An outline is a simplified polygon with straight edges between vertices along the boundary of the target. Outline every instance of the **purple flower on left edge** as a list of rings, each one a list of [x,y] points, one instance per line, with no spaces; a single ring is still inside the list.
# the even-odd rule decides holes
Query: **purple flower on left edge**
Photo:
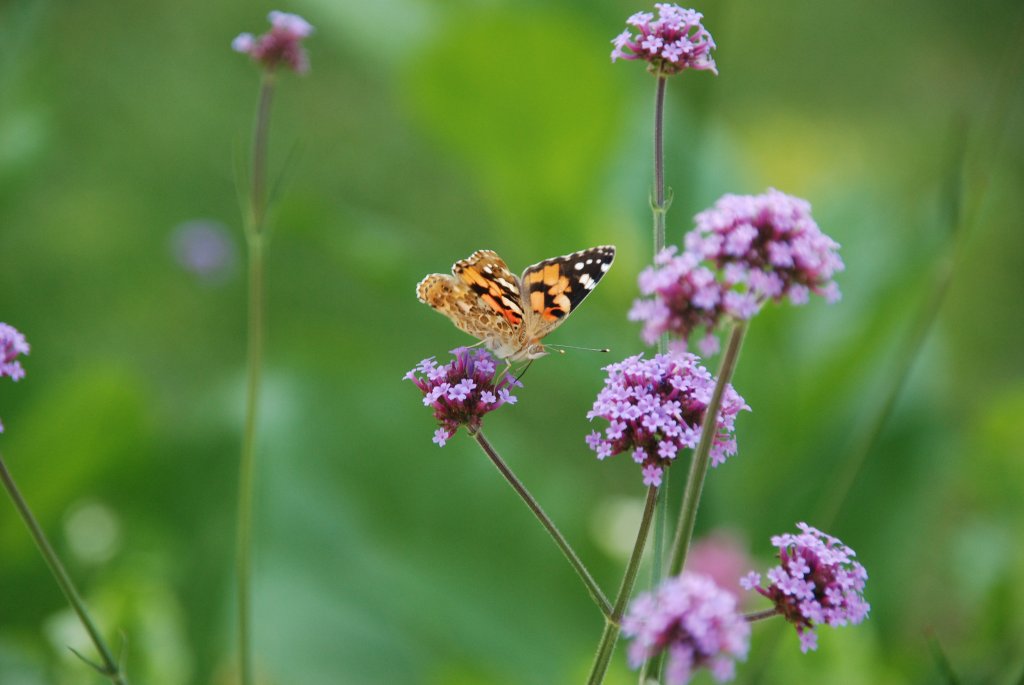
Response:
[[[609,373],[587,418],[608,420],[609,425],[603,432],[593,431],[585,440],[601,460],[623,452],[630,452],[635,462],[641,465],[644,485],[660,487],[664,471],[682,450],[695,448],[699,440],[705,411],[713,393],[715,378],[701,365],[694,354],[655,355],[651,360],[638,355],[604,368]],[[710,456],[712,465],[717,466],[737,451],[733,432],[735,418],[740,411],[750,409],[740,395],[729,385],[725,388]]]
[[[435,431],[433,442],[443,447],[447,441],[453,437],[459,426],[465,425],[471,434],[480,429],[483,416],[505,404],[513,404],[518,400],[511,392],[513,388],[523,385],[505,370],[496,373],[497,359],[486,350],[461,347],[451,351],[455,358],[449,364],[439,365],[433,357],[424,360],[402,378],[411,381],[422,391],[424,405],[434,408],[434,415],[441,426]]]
[[[633,639],[627,652],[631,666],[636,669],[646,660],[665,653],[665,681],[667,685],[685,685],[699,668],[707,668],[718,682],[723,682],[734,678],[735,661],[745,659],[749,650],[750,626],[738,611],[736,597],[719,587],[708,577],[700,574],[685,572],[679,576],[667,579],[653,592],[640,595],[633,600],[622,622],[623,635]]]
[[[30,348],[23,334],[8,324],[0,322],[0,378],[8,377],[16,382],[26,374],[17,357],[29,354]],[[3,433],[3,425],[0,421],[0,433]]]
[[[314,27],[299,15],[272,10],[267,17],[271,24],[271,29],[263,35],[256,37],[249,33],[241,33],[232,42],[232,48],[237,52],[246,54],[270,71],[282,64],[296,73],[303,74],[309,70],[309,60],[308,55],[301,41],[312,34]]]
[[[817,646],[817,636],[814,629],[817,624],[836,626],[861,623],[867,616],[871,606],[864,600],[863,594],[867,573],[864,567],[853,559],[855,552],[838,539],[804,523],[798,523],[799,534],[785,534],[772,537],[771,544],[777,548],[781,564],[767,571],[767,587],[761,586],[761,575],[752,571],[740,583],[745,589],[757,591],[775,604],[776,611],[794,625],[798,633],[802,652],[813,651]]]

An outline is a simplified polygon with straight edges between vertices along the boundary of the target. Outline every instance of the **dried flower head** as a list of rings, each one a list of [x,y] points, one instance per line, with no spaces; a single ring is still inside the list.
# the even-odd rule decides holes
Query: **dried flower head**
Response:
[[[614,46],[611,56],[613,62],[619,59],[648,61],[650,71],[666,75],[675,74],[686,69],[707,70],[717,75],[716,65],[709,52],[716,47],[711,35],[702,24],[702,14],[691,9],[686,9],[670,3],[657,3],[658,18],[649,12],[639,12],[631,16],[626,23],[633,29],[627,29],[611,41]]]
[[[639,595],[631,604],[622,624],[623,634],[634,639],[629,648],[629,662],[636,669],[646,660],[663,653],[667,654],[665,676],[667,685],[681,685],[688,682],[698,668],[708,668],[715,679],[722,683],[734,677],[735,661],[745,659],[749,650],[750,626],[737,611],[736,597],[717,586],[708,576],[686,572],[679,576],[665,580],[655,592]]]
[[[448,364],[439,366],[433,357],[426,359],[405,375],[404,379],[411,380],[424,394],[423,404],[432,407],[440,426],[435,432],[433,441],[442,447],[455,433],[460,425],[465,425],[472,434],[479,429],[484,415],[505,404],[514,404],[518,399],[511,394],[511,388],[523,386],[517,379],[507,373],[507,368],[496,373],[497,363],[495,357],[485,350],[461,347],[451,351],[455,359]]]
[[[609,423],[603,434],[595,430],[585,439],[600,460],[630,450],[635,461],[641,465],[644,485],[661,485],[663,469],[670,465],[682,449],[695,447],[699,440],[704,414],[713,392],[715,380],[693,354],[656,355],[653,359],[643,359],[641,354],[604,368],[608,373],[605,383],[587,417],[606,419]],[[730,385],[726,387],[710,454],[712,465],[716,466],[736,452],[736,441],[732,434],[736,415],[749,407]]]
[[[838,539],[804,523],[798,523],[799,534],[785,534],[772,537],[771,544],[778,548],[781,564],[767,571],[768,587],[761,587],[761,575],[752,571],[740,582],[748,590],[753,589],[773,602],[778,612],[796,627],[803,653],[817,648],[817,637],[813,627],[820,623],[835,626],[860,623],[866,618],[870,608],[863,595],[867,572],[861,564],[853,560],[855,553]]]
[[[273,70],[282,64],[299,74],[305,74],[309,68],[308,54],[300,41],[312,34],[314,27],[299,15],[273,11],[267,16],[272,28],[263,35],[256,37],[248,33],[242,33],[233,40],[232,47],[236,52],[246,54],[269,70]]]
[[[8,377],[16,382],[26,374],[17,357],[30,353],[30,348],[23,334],[13,327],[5,323],[0,322],[0,378]],[[4,431],[2,422],[0,422],[0,433]]]

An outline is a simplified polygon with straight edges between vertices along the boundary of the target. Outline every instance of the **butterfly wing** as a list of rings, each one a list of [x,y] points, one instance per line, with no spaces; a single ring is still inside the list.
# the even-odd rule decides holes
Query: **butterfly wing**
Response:
[[[430,274],[417,285],[417,298],[448,317],[457,328],[483,341],[490,349],[503,351],[516,336],[516,330],[523,320],[523,313],[517,282],[503,261],[493,251],[479,250],[466,259],[455,263],[451,274]]]
[[[506,320],[511,327],[516,328],[521,324],[524,316],[520,291],[516,277],[512,274],[503,260],[492,250],[479,250],[468,258],[455,263],[452,270],[454,275],[474,292],[486,306]]]
[[[529,309],[530,324],[533,329],[529,337],[534,340],[538,340],[557,328],[594,288],[611,266],[615,255],[615,246],[606,245],[591,248],[563,256],[545,260],[529,267],[524,271],[520,280],[525,302]]]

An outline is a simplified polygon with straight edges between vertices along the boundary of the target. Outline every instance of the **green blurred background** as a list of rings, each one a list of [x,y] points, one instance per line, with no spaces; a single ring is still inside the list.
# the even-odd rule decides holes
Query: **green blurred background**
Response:
[[[232,683],[234,506],[244,387],[245,279],[239,196],[258,84],[257,70],[228,46],[240,31],[263,32],[268,9],[298,12],[315,25],[310,75],[282,77],[273,115],[271,166],[277,180],[268,263],[268,337],[259,451],[255,585],[257,658],[264,683],[546,684],[583,682],[602,627],[601,616],[549,539],[472,442],[462,432],[442,450],[430,443],[433,421],[403,374],[417,362],[469,340],[413,297],[417,280],[482,247],[499,250],[513,268],[602,242],[619,246],[615,268],[554,342],[614,349],[610,357],[581,352],[542,359],[531,368],[518,404],[487,417],[487,434],[573,542],[609,595],[617,588],[644,489],[630,459],[598,463],[582,441],[603,365],[644,349],[626,314],[651,251],[648,205],[653,80],[638,63],[609,64],[610,40],[643,5],[621,0],[246,3],[6,0],[0,7],[0,318],[24,332],[32,346],[23,382],[0,382],[0,450],[138,684]],[[697,7],[717,42],[720,77],[691,73],[670,81],[666,117],[671,241],[691,227],[691,217],[726,192],[754,193],[773,186],[811,200],[820,226],[843,245],[842,303],[767,309],[753,324],[734,383],[754,409],[738,420],[739,455],[710,474],[697,533],[732,529],[745,540],[761,569],[770,564],[768,538],[804,519],[822,527],[844,469],[867,443],[867,461],[828,529],[855,548],[869,571],[870,620],[856,628],[822,631],[819,652],[802,656],[790,627],[760,623],[737,682],[942,683],[942,659],[966,682],[1015,683],[1024,671],[1024,276],[1021,4],[1013,0],[868,2],[713,0]],[[0,501],[0,684],[101,683],[65,647],[90,651],[11,504]],[[197,225],[225,252],[225,266],[199,275],[181,266],[178,250]],[[909,374],[875,441],[865,438],[908,364]],[[619,648],[608,683],[635,683]],[[942,305],[921,346],[913,340],[936,300]]]

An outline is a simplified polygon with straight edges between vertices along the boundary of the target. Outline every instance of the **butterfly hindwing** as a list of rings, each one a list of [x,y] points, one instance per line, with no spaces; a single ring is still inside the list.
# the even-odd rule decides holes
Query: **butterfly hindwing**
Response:
[[[418,299],[445,315],[461,330],[483,341],[499,337],[512,337],[515,332],[509,322],[488,306],[471,287],[451,275],[443,274],[431,274],[424,278],[417,286]]]
[[[476,293],[482,301],[496,313],[500,315],[513,327],[519,327],[524,317],[521,296],[517,280],[505,263],[496,253],[490,250],[479,250],[468,258],[455,263],[452,270],[454,275]]]

